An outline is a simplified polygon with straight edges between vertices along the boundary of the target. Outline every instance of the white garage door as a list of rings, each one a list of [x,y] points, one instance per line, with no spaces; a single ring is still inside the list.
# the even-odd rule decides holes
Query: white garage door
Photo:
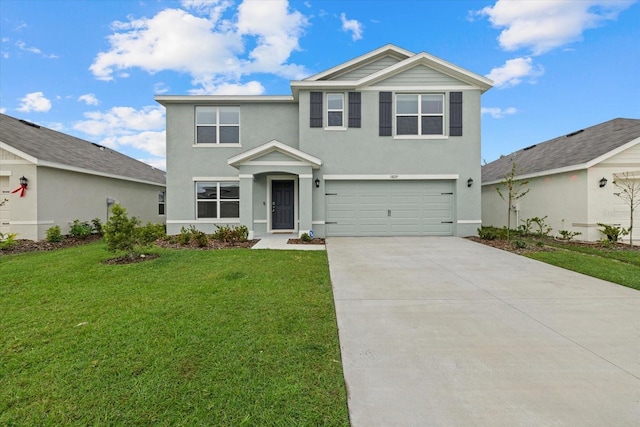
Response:
[[[453,235],[453,181],[326,181],[326,236],[383,236],[420,235]]]

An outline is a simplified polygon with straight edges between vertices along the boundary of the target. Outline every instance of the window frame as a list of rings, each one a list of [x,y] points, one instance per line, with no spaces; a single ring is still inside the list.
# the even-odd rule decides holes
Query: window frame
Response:
[[[241,143],[240,138],[241,116],[240,106],[234,105],[201,105],[195,106],[194,117],[195,128],[194,141],[194,146],[239,146]],[[199,128],[210,127],[215,127],[215,142],[198,142],[199,138]],[[237,142],[221,142],[221,128],[233,128],[237,128]],[[215,110],[215,123],[199,123],[198,110],[203,110],[206,109],[210,109]],[[224,109],[234,109],[237,114],[237,123],[221,123],[221,111]]]
[[[159,191],[158,194],[158,215],[163,217],[166,213],[166,191]]]
[[[448,137],[447,130],[446,101],[446,94],[441,92],[399,92],[394,94],[393,114],[394,138],[399,139],[442,139]],[[398,133],[398,117],[417,117],[417,134],[406,134]],[[399,97],[404,96],[417,96],[417,113],[398,113],[398,107]],[[441,121],[442,133],[431,133],[423,134],[423,117],[440,117]],[[441,109],[440,113],[423,112],[423,96],[439,96]]]
[[[326,106],[325,110],[326,124],[325,129],[332,130],[344,130],[348,128],[345,123],[346,111],[345,101],[346,97],[344,92],[326,92],[325,96],[326,100]],[[334,108],[330,108],[330,95],[340,95],[342,107],[338,109]],[[337,112],[341,113],[341,125],[330,125],[330,118],[329,120],[330,113],[335,113]]]
[[[215,220],[220,221],[235,222],[239,221],[240,215],[240,182],[233,180],[199,180],[194,182],[195,204],[195,220]],[[199,198],[198,193],[199,185],[204,185],[206,184],[210,187],[215,183],[216,193],[216,198]],[[199,207],[200,203],[215,203],[216,207],[216,216],[200,216],[199,211]],[[222,203],[237,203],[237,209],[238,215],[231,217],[222,217]],[[226,198],[222,197],[221,190],[223,184],[230,184],[238,189],[238,198]]]

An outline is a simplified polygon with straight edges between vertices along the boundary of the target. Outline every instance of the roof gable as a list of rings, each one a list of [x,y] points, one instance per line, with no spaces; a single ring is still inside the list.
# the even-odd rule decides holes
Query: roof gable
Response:
[[[302,151],[275,140],[269,142],[228,159],[228,164],[237,168],[241,165],[258,162],[266,164],[278,164],[282,162],[289,162],[301,165],[310,166],[317,170],[322,164],[321,160],[313,156]]]
[[[588,168],[640,143],[640,120],[618,118],[562,136],[520,150],[503,157],[482,167],[482,183],[490,183],[501,180],[510,170],[513,162],[515,162],[520,176],[537,175],[542,175],[564,171]]]
[[[165,172],[113,150],[84,140],[2,114],[0,114],[0,143],[4,149],[37,165],[69,170],[161,185],[165,185]]]

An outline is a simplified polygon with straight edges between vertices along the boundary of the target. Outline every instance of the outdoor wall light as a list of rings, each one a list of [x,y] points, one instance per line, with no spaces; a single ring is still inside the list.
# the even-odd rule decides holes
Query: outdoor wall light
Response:
[[[315,182],[315,187],[318,188],[319,188],[320,184],[320,181],[317,177],[314,182]]]
[[[470,187],[473,185],[474,180],[471,178],[470,177],[467,181],[467,186]]]
[[[606,178],[603,177],[603,178],[599,180],[599,187],[602,188],[606,186],[607,182],[608,182]]]
[[[22,187],[26,189],[28,186],[28,179],[25,177],[23,176],[19,178],[19,182]]]

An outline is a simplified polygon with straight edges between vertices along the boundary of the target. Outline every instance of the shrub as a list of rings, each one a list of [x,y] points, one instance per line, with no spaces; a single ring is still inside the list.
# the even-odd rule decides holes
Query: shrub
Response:
[[[575,237],[582,234],[581,232],[573,232],[566,230],[559,230],[560,238],[562,240],[570,241],[571,240]]]
[[[520,221],[524,223],[517,227],[519,228],[518,229],[519,233],[524,236],[532,235],[532,231],[533,219],[527,218],[528,219],[523,219]]]
[[[106,223],[103,228],[105,241],[109,250],[113,252],[122,251],[133,253],[137,242],[137,236],[136,229],[140,222],[136,217],[128,218],[126,213],[126,209],[122,207],[118,204],[114,204],[111,209],[112,214],[110,219]]]
[[[497,239],[506,240],[507,238],[507,227],[499,228],[492,226],[483,226],[477,230],[480,238],[484,240],[493,240]]]
[[[304,242],[311,242],[312,238],[310,237],[308,233],[304,233],[300,236],[300,240]]]
[[[194,243],[199,247],[206,247],[208,244],[208,239],[207,235],[203,232],[198,230],[193,225],[188,228],[182,227],[180,233],[177,237],[178,244],[185,246]]]
[[[148,246],[152,244],[157,240],[166,236],[165,225],[158,223],[154,224],[149,222],[145,225],[140,227],[139,226],[136,232],[137,234],[137,243],[142,246]]]
[[[100,218],[95,217],[91,222],[93,229],[93,233],[94,233],[101,236],[103,235],[103,226]]]
[[[534,217],[530,219],[531,223],[535,224],[537,229],[534,233],[539,236],[544,237],[548,236],[549,234],[552,230],[552,228],[545,223],[545,219],[546,220],[548,216],[545,216],[541,218],[537,217]]]
[[[621,237],[629,234],[629,230],[618,226],[610,225],[602,223],[597,223],[598,226],[603,227],[603,229],[598,231],[600,231],[607,237],[608,241],[613,243],[618,242]]]
[[[83,239],[87,237],[92,234],[93,228],[88,222],[81,222],[76,218],[70,228],[69,234],[71,237],[75,237]]]
[[[212,238],[221,242],[246,242],[248,238],[248,229],[246,226],[242,225],[234,227],[216,225],[217,230],[212,234]]]
[[[15,244],[16,244],[16,241],[17,233],[1,233],[0,231],[0,250],[3,250],[8,249]]]
[[[523,249],[527,247],[527,245],[524,241],[520,240],[514,240],[512,243],[514,247],[519,249]]]
[[[60,226],[56,225],[51,227],[46,230],[46,240],[53,243],[62,241],[63,240],[63,236],[61,232]]]

